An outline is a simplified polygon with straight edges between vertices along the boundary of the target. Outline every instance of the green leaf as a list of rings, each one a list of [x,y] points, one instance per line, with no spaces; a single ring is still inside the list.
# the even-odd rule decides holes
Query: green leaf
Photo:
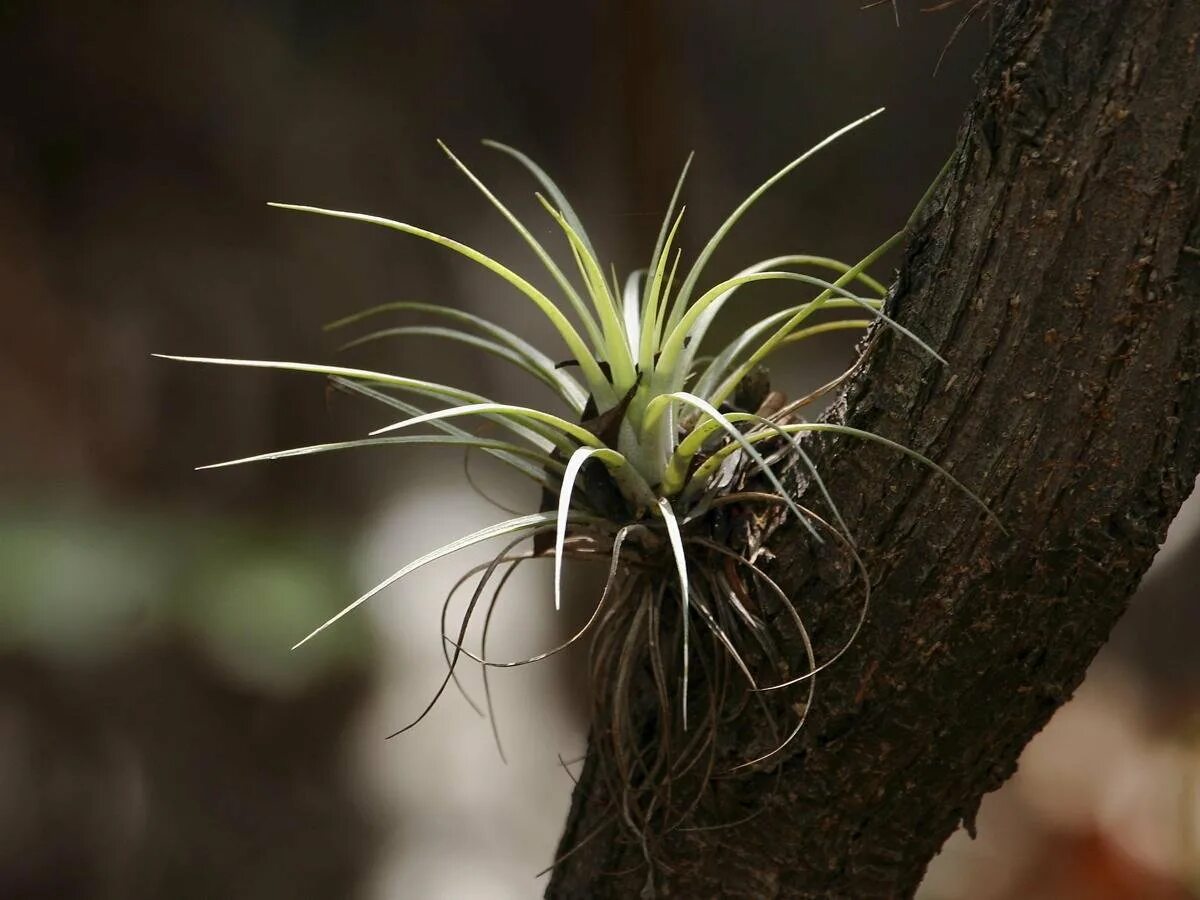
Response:
[[[781,310],[753,324],[740,334],[715,356],[711,358],[696,383],[693,392],[710,400],[719,380],[734,362],[749,347],[760,341],[764,335],[802,310],[813,301]],[[858,304],[848,300],[831,299],[823,302],[822,309],[841,309]],[[865,301],[869,304],[878,305],[882,301]]]
[[[667,234],[670,228],[676,206],[689,170],[694,157],[694,152],[690,152],[687,157],[675,186],[662,222],[650,260],[650,264],[647,271],[653,272],[658,269],[660,256],[666,253],[667,239]],[[649,289],[648,283],[645,289]]]
[[[473,393],[430,382],[366,370],[344,367],[292,362],[180,356],[152,354],[157,357],[171,360],[238,367],[263,368],[276,370],[305,372],[373,382],[399,388],[445,401],[487,405],[487,399]],[[504,425],[541,448],[548,451],[553,441],[553,436],[541,430],[531,430],[512,421],[510,417],[496,416],[494,420]]]
[[[793,266],[808,266],[833,270],[841,275],[851,271],[854,267],[835,259],[807,254],[792,254],[767,259],[748,267],[737,273],[737,277]],[[689,350],[684,353],[680,367],[684,372],[689,371],[694,363],[694,357],[711,324],[737,287],[734,287],[716,299],[698,320],[697,325],[690,330],[689,335],[692,339]],[[882,296],[886,293],[886,288],[862,269],[853,272],[851,277]],[[854,302],[874,304],[880,302],[876,300],[863,300],[846,290],[838,290],[842,296],[855,298]],[[827,289],[833,287],[826,280],[819,283]],[[698,388],[695,393],[704,394]],[[826,306],[834,305],[826,302]]]
[[[601,337],[595,321],[571,283],[543,247],[521,222],[443,142],[439,140],[438,144],[451,160],[502,214],[532,249],[560,287],[579,316],[597,348],[602,345]]]
[[[783,266],[808,266],[830,270],[840,274],[845,274],[856,267],[843,261],[828,257],[806,254],[790,254],[766,260],[759,265],[767,269]],[[887,287],[865,271],[855,271],[854,278],[882,298],[887,294]]]
[[[604,449],[603,443],[590,432],[581,426],[544,411],[528,407],[489,402],[468,404],[430,412],[372,431],[374,435],[441,419],[462,416],[487,414],[508,419],[514,419],[536,425],[545,425],[573,439],[577,443]],[[564,444],[560,438],[559,445]]]
[[[639,363],[643,371],[650,371],[654,364],[656,354],[659,350],[660,338],[656,325],[663,318],[659,313],[660,305],[665,305],[668,298],[662,291],[666,260],[687,207],[682,207],[666,237],[663,252],[658,255],[658,261],[653,273],[647,295],[647,303],[643,311],[642,331],[639,352]]]
[[[690,360],[684,352],[686,341],[693,352],[699,345],[715,313],[736,289],[746,284],[761,281],[791,281],[824,288],[819,296],[805,305],[804,318],[819,309],[834,292],[852,300],[858,299],[843,287],[806,274],[781,271],[759,271],[740,274],[717,284],[698,298],[664,340],[657,370],[670,385],[677,386],[682,375],[686,375]]]
[[[676,302],[682,307],[686,307],[699,277],[712,254],[731,228],[750,207],[775,184],[797,167],[819,151],[845,134],[883,112],[881,108],[837,130],[819,142],[766,180],[741,203],[717,230],[702,250],[682,285]]]
[[[544,466],[562,471],[562,464],[553,460],[551,456],[508,442],[468,436],[446,435],[421,435],[387,438],[371,438],[312,445],[276,451],[200,466],[196,470],[206,470],[263,461],[269,461],[348,449],[388,445],[413,445],[464,446],[484,450],[500,450],[537,461]],[[548,481],[544,476],[539,480]]]
[[[569,321],[551,300],[525,279],[490,257],[458,241],[412,225],[372,215],[289,204],[269,203],[274,207],[379,225],[419,237],[452,250],[495,273],[515,287],[536,305],[555,327],[579,363],[593,395],[607,397],[610,393],[607,380],[593,358],[586,344]]]
[[[664,298],[670,298],[672,286],[675,280],[682,248],[677,248],[663,292]],[[664,313],[669,303],[663,302],[657,311],[655,326],[656,339],[660,345],[664,334]]]
[[[426,411],[400,399],[381,392],[353,380],[333,376],[330,380],[339,387],[367,397],[411,416],[423,415]],[[543,467],[532,464],[521,455],[510,454],[500,450],[484,449],[484,452],[505,463],[525,475],[540,483],[546,483],[547,477]],[[440,420],[429,423],[435,428],[447,434],[469,439],[475,439],[476,435],[447,421]]]
[[[866,319],[848,319],[827,322],[805,328],[794,332],[785,339],[782,343],[796,343],[811,337],[840,330],[853,330],[866,329],[872,324],[872,320]]]
[[[741,448],[749,456],[775,489],[789,510],[807,527],[818,542],[822,540],[806,517],[801,511],[765,460],[729,418],[714,406],[703,399],[687,392],[676,392],[657,398],[651,405],[657,404],[661,401],[679,400],[699,410],[725,430],[735,443],[730,445],[733,449]],[[678,449],[672,456],[661,486],[662,491],[669,496],[675,495],[686,486],[686,462],[681,470],[678,464],[680,454]]]
[[[636,376],[628,339],[614,298],[611,294],[598,262],[563,215],[552,207],[542,195],[537,194],[539,200],[564,232],[572,248],[575,258],[588,285],[593,304],[596,309],[604,339],[604,348],[610,368],[615,395],[619,396],[635,382]]]
[[[747,419],[778,435],[787,442],[808,472],[841,529],[845,540],[852,549],[855,545],[854,538],[838,507],[813,461],[794,434],[787,432],[780,423],[756,414],[747,414]],[[810,532],[816,531],[806,519],[805,524],[810,526]]]
[[[571,375],[555,368],[554,360],[511,331],[481,316],[455,308],[428,303],[401,301],[384,304],[350,315],[324,326],[324,330],[334,330],[386,312],[399,311],[410,311],[432,314],[464,323],[475,328],[524,357],[532,364],[542,369],[554,372],[561,386],[561,394],[570,395],[569,403],[581,410],[586,402],[588,394]]]
[[[589,254],[594,258],[599,258],[582,224],[565,195],[545,172],[525,154],[507,145],[491,140],[481,142],[486,146],[500,151],[514,158],[530,171],[550,196],[557,208],[561,210],[566,220],[577,234]]]
[[[835,290],[841,290],[904,238],[902,231],[895,234],[835,280],[832,286],[798,311],[761,344],[739,367],[724,380],[710,397],[718,406],[731,395],[742,378],[792,332],[814,310],[824,304]],[[877,314],[872,304],[863,301],[863,306]]]
[[[463,343],[481,350],[513,364],[545,384],[570,405],[578,414],[583,408],[583,404],[575,394],[565,387],[558,377],[559,371],[552,368],[546,369],[515,351],[489,339],[455,329],[437,326],[416,325],[395,327],[376,331],[342,344],[338,349],[345,350],[386,338],[408,336],[441,338]]]

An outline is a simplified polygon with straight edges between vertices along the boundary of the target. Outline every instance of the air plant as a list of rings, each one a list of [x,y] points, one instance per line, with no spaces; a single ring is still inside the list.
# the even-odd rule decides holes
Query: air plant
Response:
[[[397,336],[452,339],[515,365],[553,390],[562,406],[557,411],[503,403],[454,387],[415,378],[340,366],[257,360],[169,357],[186,361],[310,372],[401,413],[403,418],[360,439],[267,453],[217,464],[222,466],[379,445],[431,444],[484,452],[542,486],[542,507],[476,531],[409,562],[297,642],[298,648],[375,595],[422,566],[487,540],[510,539],[496,557],[466,573],[446,598],[443,623],[456,589],[479,576],[458,629],[442,631],[448,672],[429,706],[399,734],[419,721],[443,693],[463,656],[482,665],[490,703],[487,669],[532,663],[591,638],[592,746],[611,788],[612,813],[643,841],[686,823],[716,771],[716,734],[739,715],[762,715],[775,745],[751,751],[734,769],[770,766],[799,732],[812,701],[816,675],[850,647],[867,614],[870,583],[851,536],[799,437],[818,431],[886,444],[946,477],[979,504],[976,497],[936,463],[880,436],[844,425],[804,421],[801,409],[838,385],[846,375],[789,404],[766,386],[763,362],[774,353],[834,330],[887,326],[939,360],[930,346],[882,312],[887,289],[867,272],[905,233],[895,234],[853,265],[813,254],[777,255],[714,283],[703,279],[708,262],[726,235],[760,197],[810,157],[882,111],[878,110],[834,132],[763,182],[728,216],[684,272],[675,243],[683,211],[677,208],[690,157],[674,189],[648,265],[619,284],[604,268],[578,216],[554,182],[531,159],[503,144],[484,142],[526,167],[545,191],[536,195],[564,237],[576,270],[573,281],[529,230],[444,144],[446,155],[526,241],[557,288],[556,298],[480,250],[419,227],[371,215],[284,204],[280,208],[375,224],[437,243],[496,273],[551,322],[571,357],[563,363],[500,325],[464,310],[417,302],[388,303],[332,324],[339,329],[392,313],[439,316],[445,324],[390,327],[369,333],[350,345]],[[759,566],[760,545],[730,525],[751,507],[796,519],[813,542],[835,541],[859,575],[863,595],[850,608],[845,637],[834,654],[819,661],[797,603]],[[561,607],[563,562],[570,558],[607,564],[605,585],[585,625],[567,642],[533,658],[503,662],[487,657],[487,632],[500,595],[517,565],[537,557],[553,559],[554,607]],[[811,295],[755,322],[728,344],[700,356],[710,325],[739,289],[756,282],[780,282]],[[783,478],[806,479],[820,490],[825,514],[800,506]],[[486,609],[480,649],[466,647],[467,626],[482,604]],[[456,424],[472,416],[504,430],[506,437],[482,436]],[[413,395],[437,405],[429,411],[401,398]],[[767,701],[792,691],[782,704]]]

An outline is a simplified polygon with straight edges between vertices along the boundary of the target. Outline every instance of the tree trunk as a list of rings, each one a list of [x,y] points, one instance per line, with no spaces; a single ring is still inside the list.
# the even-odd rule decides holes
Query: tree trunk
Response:
[[[713,784],[730,818],[764,810],[743,826],[668,835],[655,887],[659,896],[775,898],[911,896],[932,857],[961,821],[970,829],[982,796],[1010,776],[1022,749],[1077,687],[1150,562],[1200,467],[1200,4],[1195,0],[1007,0],[947,173],[910,237],[888,310],[949,360],[944,368],[889,331],[875,330],[864,362],[829,417],[891,438],[934,458],[981,495],[1004,523],[1007,535],[945,481],[891,451],[838,436],[811,441],[811,450],[868,564],[874,588],[868,621],[850,652],[820,676],[809,721],[777,768]],[[604,787],[589,761],[584,767],[562,843],[547,898],[637,897],[647,880],[640,847],[606,822]],[[843,641],[857,614],[858,595],[831,547],[812,548],[797,526],[782,525],[769,538],[772,574],[801,608],[826,656]],[[725,735],[724,757],[737,760],[764,739],[743,730]],[[896,140],[921,123],[892,123]],[[801,483],[796,490],[819,508],[817,493]]]

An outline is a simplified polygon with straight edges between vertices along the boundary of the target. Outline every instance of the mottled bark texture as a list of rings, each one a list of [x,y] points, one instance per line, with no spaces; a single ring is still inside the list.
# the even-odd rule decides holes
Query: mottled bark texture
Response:
[[[866,558],[875,588],[869,620],[852,650],[818,679],[815,709],[780,768],[720,782],[715,789],[729,815],[767,808],[740,828],[671,834],[662,846],[670,867],[657,873],[657,894],[675,897],[803,898],[911,896],[943,841],[1014,771],[1020,751],[1075,690],[1148,566],[1200,467],[1200,18],[1197,0],[1007,0],[950,168],[908,242],[889,311],[941,350],[945,368],[887,331],[874,333],[867,357],[830,417],[901,441],[939,461],[982,495],[1010,530],[1007,536],[945,482],[892,452],[839,437],[812,442],[812,450]],[[783,525],[770,538],[773,574],[802,608],[826,654],[837,645],[853,621],[858,596],[833,547],[812,549],[797,526]],[[640,847],[607,826],[558,864],[546,893],[549,898],[636,898],[646,882]],[[561,850],[571,850],[603,822],[607,797],[589,764],[577,789]],[[729,728],[721,754],[730,761],[756,748],[763,736]],[[891,122],[894,141],[921,123]],[[797,486],[816,509],[815,490]]]

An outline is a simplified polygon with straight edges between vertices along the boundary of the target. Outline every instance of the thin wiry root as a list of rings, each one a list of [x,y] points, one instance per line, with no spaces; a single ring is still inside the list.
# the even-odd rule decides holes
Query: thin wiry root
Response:
[[[464,480],[474,493],[486,502],[500,510],[514,516],[522,515],[524,511],[509,506],[492,497],[478,482],[474,477],[471,468],[471,454],[475,447],[469,445],[464,448],[462,465]]]
[[[490,577],[501,564],[508,553],[527,538],[530,532],[508,543],[500,554],[487,564],[483,576],[472,597],[464,614],[459,633],[458,645],[462,643],[474,610]],[[432,710],[453,678],[461,651],[456,647],[451,657],[446,675],[425,707],[414,720],[386,737],[391,739],[411,729],[421,722]],[[533,532],[546,530],[546,526]]]
[[[507,569],[495,588],[485,614],[480,646],[481,656],[486,658],[487,642],[493,615],[504,588],[523,560],[518,559],[508,563]],[[482,666],[481,673],[488,715],[495,745],[502,761],[507,763],[499,728],[498,717],[496,716],[489,674],[487,666]],[[443,647],[446,647],[445,633],[443,628]]]
[[[549,558],[542,554],[529,553],[511,554],[514,548],[545,528],[527,534],[509,543],[491,560],[468,569],[452,586],[442,605],[440,626],[443,655],[448,667],[448,675],[475,711],[481,715],[485,713],[467,692],[457,676],[456,667],[460,654],[483,664],[482,674],[485,697],[486,714],[491,723],[495,743],[502,761],[507,762],[499,732],[498,722],[495,714],[487,668],[490,664],[486,663],[486,645],[493,613],[505,586],[520,563],[537,558]],[[507,563],[509,567],[501,578],[487,607],[481,638],[481,653],[477,656],[465,648],[463,642],[473,611],[488,582],[498,567]],[[468,580],[480,572],[484,573],[464,614],[457,641],[449,635],[447,627],[448,610],[456,593]],[[566,549],[573,558],[597,561],[602,559],[593,551],[577,551],[572,545]],[[427,714],[440,696],[445,686],[444,682],[422,714]],[[545,658],[561,649],[565,646],[533,659],[518,661],[512,665],[519,665]],[[416,724],[419,718],[400,731],[406,730]]]
[[[949,49],[965,28],[969,21],[982,9],[990,14],[992,0],[975,0],[964,15],[959,20],[939,55],[933,71],[934,77],[938,73]],[[964,0],[942,0],[944,1],[922,9],[923,13],[939,12],[960,4]],[[989,17],[989,28],[991,23]]]
[[[485,668],[509,668],[527,665],[545,660],[567,649],[585,636],[602,612],[609,596],[617,582],[620,564],[620,550],[629,533],[642,529],[642,525],[625,526],[618,532],[613,545],[611,562],[607,579],[598,602],[586,623],[569,639],[556,647],[533,656],[511,661],[496,661],[488,659],[486,655],[486,636],[487,624],[485,619],[484,641],[481,647],[481,653],[477,655],[453,640],[446,634],[443,620],[443,639],[445,643],[456,648],[469,658]],[[598,560],[594,555],[590,554],[577,554],[574,558]],[[537,557],[528,555],[512,559],[518,562]],[[497,596],[503,587],[503,581],[497,590]],[[490,619],[491,607],[486,618]],[[493,608],[496,601],[494,597]]]
[[[477,565],[467,570],[452,586],[443,601],[440,616],[440,630],[443,637],[442,644],[443,656],[455,684],[461,694],[478,715],[483,716],[485,712],[466,690],[458,676],[455,666],[451,662],[450,648],[456,646],[447,633],[447,622],[449,609],[454,597],[462,586],[474,576],[487,569],[495,562],[501,563],[513,561],[521,561],[535,557],[531,554],[511,554],[503,551],[491,561]],[[509,548],[520,542],[514,542]]]
[[[508,543],[495,557],[470,569],[454,586],[443,605],[442,638],[448,673],[428,706],[408,728],[425,716],[455,676],[456,665],[463,656],[482,666],[485,705],[502,758],[504,753],[493,707],[489,669],[519,667],[542,661],[588,639],[592,710],[591,746],[599,779],[611,804],[595,833],[615,821],[637,843],[652,873],[665,871],[659,843],[671,831],[719,828],[747,821],[763,811],[731,816],[722,813],[716,783],[778,760],[803,729],[815,698],[816,676],[850,650],[867,617],[870,601],[869,575],[830,498],[831,519],[799,506],[802,516],[843,550],[863,583],[863,599],[849,635],[831,656],[819,660],[807,625],[796,604],[754,560],[752,550],[734,549],[719,531],[726,507],[785,503],[777,494],[742,490],[713,497],[707,514],[684,521],[679,541],[691,578],[686,608],[674,573],[675,561],[661,523],[644,522],[611,532],[581,528],[569,535],[561,551],[573,559],[607,562],[607,578],[586,622],[567,639],[546,651],[516,660],[490,659],[487,643],[500,599],[520,565],[531,559],[553,559],[552,553],[515,552],[534,532]],[[720,740],[725,729],[751,715],[768,739],[768,749],[747,759],[728,758],[732,750]],[[453,633],[446,625],[455,594],[474,576],[480,577]],[[478,653],[464,645],[470,624],[481,603],[485,609]],[[685,695],[681,687],[689,664],[694,690]],[[800,697],[771,699],[791,688],[800,688]],[[683,656],[684,634],[689,631],[687,660]]]
[[[448,668],[451,667],[450,647],[454,644],[446,639],[449,610],[454,597],[464,584],[474,576],[487,569],[491,561],[473,567],[464,572],[452,586],[442,603],[440,618],[440,630],[443,636],[442,647],[443,656]],[[479,715],[484,715],[483,710],[464,688],[456,673],[453,673],[453,680],[463,696]],[[500,554],[504,557],[500,562],[521,560],[531,558],[529,554],[522,554],[510,555]]]

